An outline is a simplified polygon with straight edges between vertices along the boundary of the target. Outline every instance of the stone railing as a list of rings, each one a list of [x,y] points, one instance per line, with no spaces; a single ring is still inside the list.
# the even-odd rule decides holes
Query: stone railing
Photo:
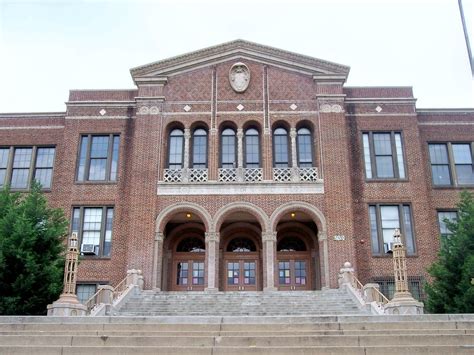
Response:
[[[188,182],[193,183],[207,182],[208,180],[208,169],[203,169],[191,168],[187,170],[187,176]]]
[[[193,183],[208,182],[208,169],[202,169],[190,168],[188,169],[164,169],[163,177],[163,181],[167,183]]]
[[[114,287],[109,285],[99,285],[98,291],[85,302],[86,309],[86,314],[92,316],[110,315],[113,310],[118,310],[130,296],[143,290],[143,278],[141,270],[132,269],[127,271],[127,276]]]
[[[289,167],[287,168],[273,168],[273,180],[277,182],[313,182],[319,180],[319,172],[317,167],[306,167],[302,168],[298,167]]]
[[[235,168],[219,168],[218,171],[218,181],[221,182],[236,182],[237,180],[237,169]]]
[[[263,169],[261,168],[245,168],[244,171],[244,181],[247,182],[258,182],[263,180]]]
[[[163,180],[164,182],[171,183],[178,183],[182,182],[183,176],[183,170],[181,169],[164,169]]]
[[[339,288],[345,288],[349,293],[359,304],[360,308],[369,308],[372,314],[385,314],[385,305],[389,302],[388,298],[379,291],[379,285],[376,283],[369,283],[364,285],[356,278],[351,263],[346,262],[339,272]]]

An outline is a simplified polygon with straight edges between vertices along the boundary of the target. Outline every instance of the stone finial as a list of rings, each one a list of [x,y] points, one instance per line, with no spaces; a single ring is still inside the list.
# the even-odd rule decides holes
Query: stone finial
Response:
[[[352,285],[353,283],[353,276],[354,268],[353,268],[351,263],[349,262],[345,262],[343,266],[343,268],[341,268],[339,272],[338,281],[339,287],[341,287],[345,285]]]

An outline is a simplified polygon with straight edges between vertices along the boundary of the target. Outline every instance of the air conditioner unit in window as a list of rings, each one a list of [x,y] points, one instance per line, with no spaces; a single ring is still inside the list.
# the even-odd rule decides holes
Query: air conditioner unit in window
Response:
[[[82,244],[81,249],[81,253],[84,255],[98,255],[98,245],[90,244]]]
[[[392,254],[393,252],[393,245],[394,243],[392,242],[390,243],[384,243],[384,252],[388,254]]]

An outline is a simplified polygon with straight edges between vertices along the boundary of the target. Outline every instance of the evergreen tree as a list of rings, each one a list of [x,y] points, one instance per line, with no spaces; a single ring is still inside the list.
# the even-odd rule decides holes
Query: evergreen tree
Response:
[[[47,305],[57,299],[62,289],[64,261],[64,240],[67,230],[67,221],[64,216],[62,210],[49,208],[46,200],[41,191],[41,185],[34,183],[30,192],[26,193],[11,193],[7,187],[0,192],[0,314],[5,315],[21,314],[30,315],[38,315],[45,314]]]
[[[458,205],[458,216],[456,221],[452,222],[445,220],[446,225],[452,233],[446,240],[443,240],[438,259],[428,270],[433,279],[431,284],[426,285],[426,290],[428,297],[426,304],[427,310],[434,313],[470,313],[474,312],[474,285],[470,282],[474,277],[474,199],[472,194],[464,190],[460,195],[460,201]]]

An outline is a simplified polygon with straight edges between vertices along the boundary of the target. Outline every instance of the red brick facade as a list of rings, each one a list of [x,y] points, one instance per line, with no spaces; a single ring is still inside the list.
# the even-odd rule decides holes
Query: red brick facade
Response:
[[[79,269],[79,281],[116,283],[124,277],[127,269],[142,269],[146,288],[169,289],[173,279],[169,236],[181,225],[188,223],[206,240],[206,266],[204,287],[225,289],[226,272],[223,258],[226,228],[242,235],[255,232],[260,236],[258,274],[260,289],[279,288],[277,245],[282,236],[277,232],[293,225],[295,234],[304,235],[312,254],[310,275],[312,288],[337,287],[337,272],[346,260],[352,262],[361,282],[392,275],[392,260],[390,255],[373,256],[369,212],[369,205],[384,204],[410,206],[416,251],[408,260],[409,275],[426,277],[426,268],[435,258],[440,244],[437,211],[453,209],[458,199],[459,187],[433,187],[428,142],[474,142],[474,110],[417,110],[411,87],[344,87],[349,67],[243,41],[236,41],[133,69],[131,73],[138,90],[71,90],[66,113],[0,114],[0,147],[56,146],[51,190],[46,193],[51,205],[63,208],[69,219],[75,206],[112,206],[114,210],[111,257],[83,256]],[[184,175],[173,182],[167,181],[169,132],[176,127],[191,135],[199,126],[207,131],[207,178],[198,182]],[[76,182],[81,136],[85,134],[99,135],[120,134],[118,177],[116,182],[89,181]],[[366,179],[362,135],[366,132],[401,132],[406,179]],[[238,178],[239,171],[246,175],[245,156],[236,158],[235,181],[223,182],[220,175],[221,159],[221,132],[228,127],[233,128],[238,136],[251,126],[259,131],[260,178]],[[312,166],[317,169],[318,177],[293,177],[299,164],[292,136],[301,127],[309,128],[312,140]],[[288,131],[289,158],[288,173],[294,174],[286,181],[276,181],[274,166],[273,131],[281,126]],[[229,71],[236,62],[243,62],[251,72],[248,87],[243,93],[236,92],[229,83]],[[191,137],[188,148],[186,170],[192,160]],[[235,145],[242,153],[245,139]],[[273,264],[273,280],[267,268]],[[208,270],[210,263],[215,263],[215,271]],[[208,251],[212,242],[215,254]]]

